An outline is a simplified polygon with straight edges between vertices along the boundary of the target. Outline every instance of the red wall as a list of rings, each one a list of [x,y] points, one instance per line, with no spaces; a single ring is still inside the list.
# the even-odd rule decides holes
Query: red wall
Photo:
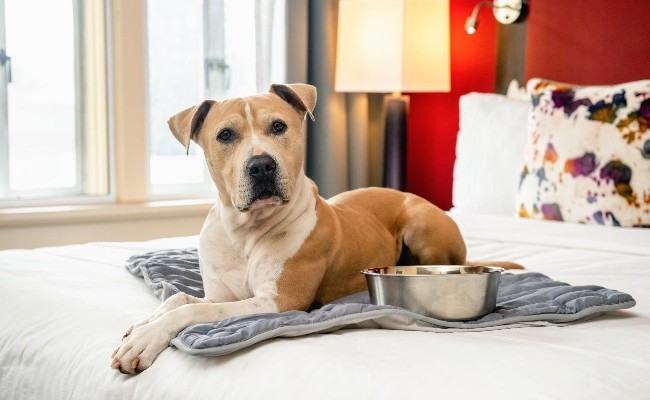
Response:
[[[579,84],[613,84],[650,78],[650,24],[647,19],[650,14],[650,0],[621,0],[614,2],[606,0],[535,0],[530,2],[530,11],[527,23],[527,31],[526,78],[541,77],[558,81]]]
[[[407,190],[423,197],[444,209],[452,207],[451,196],[456,139],[458,128],[458,101],[460,96],[469,92],[495,92],[496,40],[495,21],[490,9],[485,8],[480,11],[478,31],[473,35],[468,35],[464,29],[465,22],[478,0],[454,0],[450,2],[451,34],[451,93],[410,93],[410,108],[408,126],[407,159]]]

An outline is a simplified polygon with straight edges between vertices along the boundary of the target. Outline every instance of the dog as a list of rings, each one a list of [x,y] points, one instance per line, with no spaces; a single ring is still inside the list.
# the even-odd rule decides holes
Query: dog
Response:
[[[168,121],[171,132],[187,150],[192,140],[203,149],[209,172],[218,189],[218,199],[208,215],[200,234],[199,259],[205,297],[197,298],[184,293],[175,294],[162,303],[150,318],[129,327],[120,346],[113,352],[111,367],[130,375],[148,368],[179,332],[190,325],[211,322],[248,314],[306,310],[367,289],[361,269],[392,265],[429,264],[467,265],[465,244],[456,223],[439,208],[419,196],[390,189],[368,188],[345,192],[327,200],[320,197],[316,185],[304,174],[305,134],[306,117],[312,118],[317,98],[316,87],[305,84],[273,84],[268,93],[222,101],[208,100],[178,113]],[[514,263],[500,263],[504,268],[522,268]]]

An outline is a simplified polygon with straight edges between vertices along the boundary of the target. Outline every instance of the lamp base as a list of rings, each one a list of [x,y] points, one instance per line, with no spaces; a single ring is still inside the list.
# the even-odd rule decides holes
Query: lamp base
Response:
[[[385,132],[384,155],[383,182],[384,187],[390,188],[402,191],[406,191],[406,145],[407,119],[409,103],[409,96],[393,95],[386,96],[384,100],[385,116]]]

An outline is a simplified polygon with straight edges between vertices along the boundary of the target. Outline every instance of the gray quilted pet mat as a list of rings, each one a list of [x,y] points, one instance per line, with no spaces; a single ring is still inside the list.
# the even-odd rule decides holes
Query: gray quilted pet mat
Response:
[[[363,292],[343,298],[310,312],[298,311],[249,315],[211,323],[194,325],[187,328],[170,342],[185,353],[215,356],[225,355],[267,339],[278,337],[292,337],[316,333],[324,333],[346,328],[377,328],[442,332],[476,331],[531,326],[542,326],[564,324],[593,318],[607,311],[629,308],[635,306],[635,300],[629,295],[618,291],[597,286],[573,286],[553,280],[539,273],[529,272],[518,274],[502,274],[499,288],[496,311],[476,320],[461,322],[450,322],[427,317],[400,308],[388,306],[378,306],[370,304],[368,292]],[[196,249],[164,250],[133,256],[127,262],[127,269],[135,275],[142,277],[148,286],[163,300],[180,291],[199,297],[204,297]]]

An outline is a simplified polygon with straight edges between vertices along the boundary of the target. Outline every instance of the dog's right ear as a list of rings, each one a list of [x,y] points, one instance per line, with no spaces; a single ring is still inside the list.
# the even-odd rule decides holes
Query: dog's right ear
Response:
[[[214,100],[205,100],[200,104],[182,111],[172,117],[167,121],[170,129],[176,139],[186,148],[186,152],[189,152],[189,148],[190,140],[195,140],[211,107],[217,102]]]

